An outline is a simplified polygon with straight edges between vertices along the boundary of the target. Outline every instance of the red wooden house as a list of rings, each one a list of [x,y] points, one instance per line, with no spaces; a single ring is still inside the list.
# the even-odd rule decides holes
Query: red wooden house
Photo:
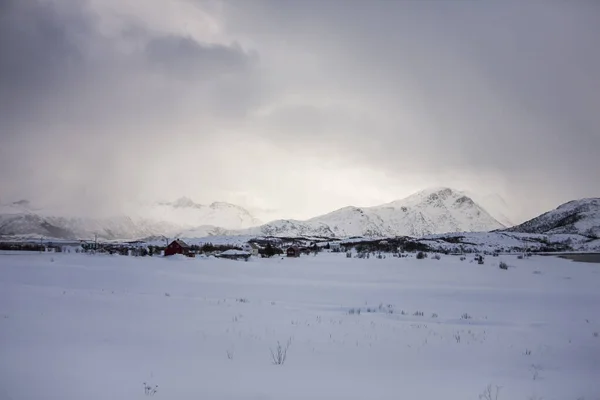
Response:
[[[288,248],[286,254],[287,252],[287,257],[300,257],[301,251],[299,247],[295,246],[292,246]]]
[[[173,241],[165,248],[164,255],[164,256],[168,256],[178,254],[188,255],[190,251],[190,246],[183,241],[179,239],[177,239]]]

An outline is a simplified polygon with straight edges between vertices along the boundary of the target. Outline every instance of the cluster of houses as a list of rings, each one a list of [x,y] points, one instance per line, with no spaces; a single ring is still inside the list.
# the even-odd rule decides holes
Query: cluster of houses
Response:
[[[193,257],[202,254],[214,256],[220,258],[240,260],[248,260],[251,256],[260,257],[285,256],[292,258],[315,253],[324,249],[338,252],[342,250],[341,244],[336,241],[314,241],[295,238],[257,238],[236,246],[230,245],[214,245],[210,243],[191,245],[178,238],[162,245],[152,245],[142,240],[123,242],[103,242],[79,240],[69,242],[65,241],[55,244],[47,241],[33,242],[0,242],[0,250],[40,251],[98,253],[118,254],[128,256],[170,256],[178,254]]]
[[[237,249],[229,249],[215,254],[215,256],[219,258],[239,260],[241,259],[246,260],[253,256],[258,256],[265,253],[265,248],[254,242],[250,242],[242,245],[241,250]],[[164,256],[170,256],[179,254],[191,257],[195,257],[195,253],[192,251],[191,246],[180,239],[175,239],[164,249]],[[311,248],[294,245],[288,247],[285,252],[287,257],[299,257],[303,254],[308,254],[311,252]]]

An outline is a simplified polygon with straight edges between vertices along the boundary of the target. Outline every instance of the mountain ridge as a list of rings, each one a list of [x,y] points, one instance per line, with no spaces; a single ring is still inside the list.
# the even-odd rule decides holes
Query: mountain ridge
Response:
[[[418,237],[430,234],[465,231],[469,232],[481,230],[488,231],[505,227],[471,199],[462,192],[444,187],[424,189],[405,198],[380,205],[369,207],[348,206],[304,221],[286,219],[278,220],[239,232],[245,234],[256,234],[298,236],[307,235],[341,237],[362,236],[375,237],[398,236],[413,236]]]
[[[242,229],[259,224],[261,222],[240,206],[224,202],[215,202],[207,206],[195,203],[190,198],[180,198],[172,202],[153,203],[139,205],[133,212],[103,218],[65,216],[55,210],[46,210],[32,206],[28,200],[21,200],[0,206],[0,235],[11,236],[43,236],[66,239],[88,239],[96,236],[105,239],[137,239],[150,236],[165,235],[172,236],[193,228],[198,232],[202,229],[209,234],[221,233],[227,230]]]
[[[560,205],[555,209],[542,214],[519,225],[506,229],[507,232],[537,233],[550,234],[577,234],[594,238],[600,238],[600,198],[583,198],[585,199],[573,200]]]
[[[570,201],[519,225],[507,228],[464,192],[444,187],[424,189],[405,198],[370,207],[347,206],[306,220],[280,219],[263,224],[244,208],[231,203],[215,202],[208,205],[199,204],[184,196],[171,202],[151,203],[138,207],[135,213],[106,218],[70,217],[51,215],[24,199],[0,206],[0,235],[11,236],[41,236],[71,239],[85,239],[97,236],[105,239],[126,240],[162,235],[166,236],[195,237],[222,235],[291,236],[314,236],[343,238],[356,236],[371,237],[409,236],[416,237],[455,232],[502,232],[578,234],[594,238],[600,237],[600,198],[590,198]]]

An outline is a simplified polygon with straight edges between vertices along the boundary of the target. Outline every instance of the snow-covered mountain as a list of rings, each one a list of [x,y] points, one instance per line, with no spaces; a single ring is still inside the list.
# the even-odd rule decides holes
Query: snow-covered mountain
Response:
[[[346,207],[305,221],[291,220],[277,220],[263,225],[249,212],[243,208],[229,203],[217,202],[207,205],[198,204],[185,197],[172,202],[150,203],[136,207],[135,212],[107,218],[73,217],[59,212],[37,208],[24,200],[0,206],[0,235],[78,239],[93,238],[95,234],[104,239],[133,239],[163,235],[169,237],[177,236],[189,238],[220,235],[295,236],[313,236],[346,238],[355,236],[374,237],[409,236],[417,237],[452,232],[485,232],[504,229],[503,232],[519,232],[533,234],[575,234],[593,238],[600,238],[600,198],[595,198],[572,201],[522,224],[508,229],[469,196],[462,192],[447,188],[434,188],[421,191],[403,199],[372,207]]]
[[[155,235],[179,236],[187,233],[196,235],[202,232],[206,235],[221,234],[228,229],[242,229],[261,223],[244,209],[233,204],[216,202],[207,206],[195,203],[187,198],[181,198],[171,203],[166,202],[140,205],[129,215],[119,215],[108,218],[96,218],[67,216],[56,210],[46,210],[32,206],[26,199],[0,206],[0,235],[19,236],[42,236],[66,239],[88,239],[97,236],[104,239],[136,239]]]
[[[593,238],[600,238],[600,198],[588,198],[584,199],[571,201],[561,205],[554,210],[545,213],[524,223],[506,230],[510,232],[557,234],[577,234]]]
[[[363,236],[375,237],[396,236],[421,236],[438,233],[488,231],[505,227],[471,199],[463,193],[449,188],[434,188],[421,191],[401,200],[373,207],[346,207],[327,214],[304,221],[278,220],[243,232],[261,235],[292,236],[327,236],[340,237]]]
[[[186,197],[182,197],[173,202],[163,202],[148,204],[140,207],[137,212],[138,216],[159,221],[168,221],[188,229],[196,228],[206,225],[227,229],[242,229],[260,225],[262,222],[245,209],[236,205],[224,202],[215,202],[209,205],[204,205],[196,203],[192,200]]]
[[[108,239],[130,239],[175,232],[181,228],[171,223],[139,218],[133,218],[126,216],[117,216],[108,218],[69,217],[52,215],[52,212],[33,207],[27,200],[16,202],[0,206],[0,235],[19,236],[41,236],[65,239],[89,239],[97,235],[101,238]]]

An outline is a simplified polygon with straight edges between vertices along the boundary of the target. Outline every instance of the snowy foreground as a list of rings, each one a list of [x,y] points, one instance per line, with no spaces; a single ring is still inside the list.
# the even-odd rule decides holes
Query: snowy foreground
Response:
[[[555,400],[600,399],[600,264],[588,264],[541,256],[523,260],[513,257],[487,258],[485,266],[444,255],[441,260],[408,258],[352,259],[336,254],[242,262],[203,258],[144,258],[63,254],[0,254],[0,398],[9,400],[178,399],[478,399],[490,383],[494,400],[496,385],[501,387],[498,400],[538,399]],[[273,365],[272,354],[279,342],[284,348],[290,343],[284,365]],[[499,270],[498,261],[505,260],[512,268]]]

